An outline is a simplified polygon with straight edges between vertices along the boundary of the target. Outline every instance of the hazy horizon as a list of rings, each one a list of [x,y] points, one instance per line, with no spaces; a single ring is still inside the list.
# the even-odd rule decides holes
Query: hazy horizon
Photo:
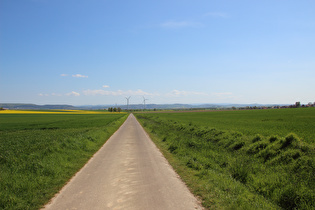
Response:
[[[234,105],[239,106],[255,105],[259,106],[272,105],[281,105],[279,106],[286,105],[293,105],[296,103],[288,104],[282,104],[278,103],[272,104],[249,103],[241,104],[240,102],[239,104],[235,103],[147,103],[146,106],[150,106],[155,105],[159,106],[168,105],[172,106],[173,105],[179,105],[198,106],[206,106],[210,105],[219,106],[230,106]],[[121,104],[82,104],[78,105],[68,104],[46,104],[26,103],[2,103],[0,102],[1,105],[6,104],[14,105],[15,104],[27,105],[46,106],[67,106],[82,107],[89,106],[93,107],[102,106],[127,106],[127,103]],[[143,106],[143,103],[130,103],[129,106]],[[301,105],[306,105],[309,103],[304,103],[306,104],[301,103]],[[312,104],[315,103],[315,102],[312,102]]]

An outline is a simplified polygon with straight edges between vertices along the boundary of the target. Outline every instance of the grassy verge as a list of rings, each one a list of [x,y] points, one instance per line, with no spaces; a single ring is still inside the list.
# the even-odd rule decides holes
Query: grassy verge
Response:
[[[314,146],[302,141],[293,133],[283,137],[275,136],[248,135],[235,131],[220,130],[189,123],[185,124],[180,121],[168,120],[159,117],[159,114],[136,114],[137,118],[150,134],[152,138],[182,178],[196,195],[202,198],[204,207],[215,209],[255,209],[315,209],[315,155]]]
[[[1,115],[0,144],[0,209],[38,209],[50,200],[61,188],[89,159],[119,127],[127,118],[127,114],[94,114],[76,115],[30,114],[26,115],[20,114]]]

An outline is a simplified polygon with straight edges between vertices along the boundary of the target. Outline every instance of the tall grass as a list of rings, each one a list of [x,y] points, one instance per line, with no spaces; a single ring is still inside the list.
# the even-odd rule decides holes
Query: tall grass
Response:
[[[38,209],[50,200],[52,196],[59,191],[62,186],[73,176],[119,127],[128,116],[124,114],[118,115],[37,115],[1,115],[0,146],[0,209]]]
[[[282,137],[272,135],[268,136],[260,135],[247,135],[235,130],[223,130],[194,124],[195,121],[187,123],[176,120],[171,120],[172,115],[160,117],[160,114],[136,114],[137,117],[151,135],[153,139],[169,159],[171,163],[195,194],[202,198],[204,206],[209,208],[262,209],[315,209],[315,153],[314,146],[303,141],[295,134],[291,133]],[[191,113],[193,117],[195,113]]]

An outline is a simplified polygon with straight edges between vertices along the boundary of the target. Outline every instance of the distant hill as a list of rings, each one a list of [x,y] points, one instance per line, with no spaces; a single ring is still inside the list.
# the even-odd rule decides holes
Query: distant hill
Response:
[[[46,109],[75,109],[77,108],[71,105],[40,105],[32,104],[14,103],[0,103],[0,107],[7,109],[34,109],[39,110],[44,109],[48,110]]]
[[[145,105],[145,109],[193,109],[222,109],[235,107],[237,108],[244,107],[248,107],[275,106],[280,106],[284,104],[233,104],[223,103],[221,104],[147,104]],[[84,106],[79,106],[75,108],[80,109],[106,109],[110,107],[119,107],[122,109],[127,109],[127,105],[88,105]],[[144,109],[144,104],[130,104],[128,109],[138,110],[140,109]]]
[[[201,105],[183,104],[146,104],[145,107],[145,109],[182,109],[201,108],[221,108],[224,106],[218,105]],[[88,105],[84,106],[79,106],[76,108],[83,109],[106,109],[110,107],[119,107],[122,109],[126,109],[128,108],[127,105],[96,105],[94,106]],[[137,110],[142,109],[144,109],[144,104],[130,104],[129,107],[129,109]]]
[[[258,106],[256,107],[267,106],[280,106],[284,104],[229,104],[225,103],[225,104],[221,103],[223,104],[146,104],[144,109],[201,109],[222,109],[234,107],[238,108],[241,107],[253,107]],[[8,109],[35,109],[39,110],[44,109],[78,109],[91,110],[106,109],[110,107],[119,107],[122,109],[127,109],[127,105],[87,105],[83,106],[61,105],[39,105],[33,104],[13,103],[0,103],[0,107],[2,107]],[[128,109],[143,109],[144,105],[142,104],[130,104]]]

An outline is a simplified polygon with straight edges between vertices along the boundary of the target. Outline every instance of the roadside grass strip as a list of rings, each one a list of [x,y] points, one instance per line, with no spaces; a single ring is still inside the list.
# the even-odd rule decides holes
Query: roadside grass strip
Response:
[[[265,136],[258,134],[254,135],[244,134],[236,130],[223,130],[212,127],[197,125],[191,120],[189,124],[179,120],[171,120],[173,114],[169,114],[167,119],[157,114],[136,114],[137,118],[174,168],[189,187],[194,194],[201,198],[205,207],[211,209],[315,209],[315,147],[306,140],[302,140],[295,133],[289,133],[284,136],[273,135]],[[195,113],[191,113],[193,119]]]
[[[39,209],[51,199],[63,186],[92,156],[120,126],[127,119],[127,114],[86,114],[82,115],[41,113],[37,114],[30,113],[26,114],[8,114],[0,115],[0,209]]]

